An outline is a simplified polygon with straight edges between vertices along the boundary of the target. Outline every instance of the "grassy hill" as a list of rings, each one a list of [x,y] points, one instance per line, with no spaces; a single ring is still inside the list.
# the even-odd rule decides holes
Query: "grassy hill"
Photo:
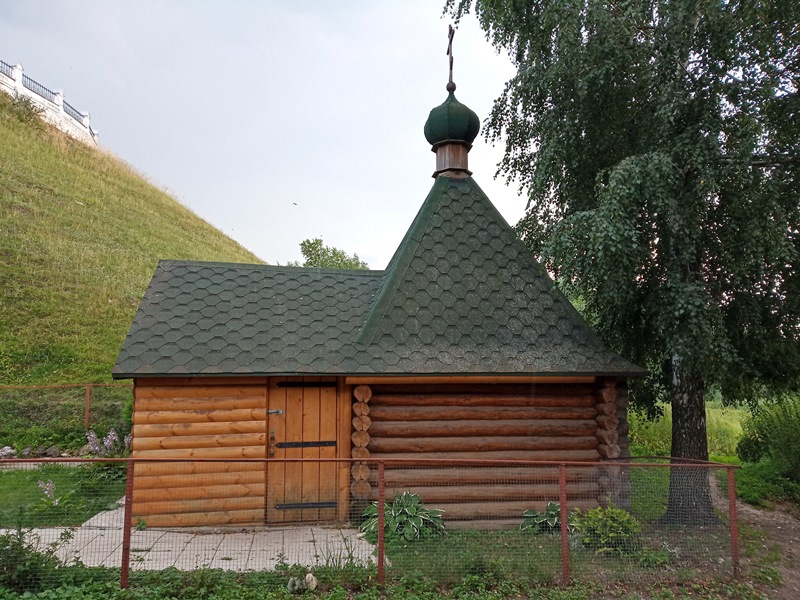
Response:
[[[101,151],[84,146],[42,122],[4,92],[0,94],[0,384],[35,384],[109,381],[112,365],[158,259],[185,259],[258,263],[262,261],[148,182],[120,160]]]

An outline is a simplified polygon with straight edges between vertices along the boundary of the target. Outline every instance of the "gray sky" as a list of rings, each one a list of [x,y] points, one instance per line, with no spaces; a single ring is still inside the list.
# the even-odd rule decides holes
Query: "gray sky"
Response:
[[[421,132],[429,110],[446,99],[447,65],[447,20],[441,18],[443,0],[232,1],[174,0],[0,0],[0,59],[12,64],[22,63],[26,74],[49,88],[64,91],[67,102],[89,113],[103,145],[198,214],[270,264],[300,259],[299,242],[319,235],[329,244],[357,254],[373,268],[384,268],[432,185],[435,157]],[[509,59],[496,55],[471,17],[463,22],[454,40],[456,96],[484,119],[513,72]],[[489,146],[480,136],[469,157],[475,178],[511,225],[522,216],[526,201],[494,176],[502,148]]]

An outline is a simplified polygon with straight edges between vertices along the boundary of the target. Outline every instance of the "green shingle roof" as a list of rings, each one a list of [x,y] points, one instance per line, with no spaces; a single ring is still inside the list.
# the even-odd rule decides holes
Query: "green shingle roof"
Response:
[[[354,271],[175,261],[160,261],[112,372],[115,378],[177,375],[319,375],[323,374],[448,375],[466,374],[501,375],[595,375],[642,376],[645,371],[606,349],[503,219],[474,180],[439,177],[385,271]]]

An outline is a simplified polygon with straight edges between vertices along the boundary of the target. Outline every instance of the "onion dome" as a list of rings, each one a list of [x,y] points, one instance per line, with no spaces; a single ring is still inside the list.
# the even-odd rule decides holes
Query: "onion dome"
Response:
[[[424,127],[424,133],[427,140],[434,147],[443,143],[460,143],[470,146],[478,134],[480,127],[480,121],[476,113],[457,100],[454,94],[456,85],[450,81],[447,86],[448,96],[444,103],[431,110]]]

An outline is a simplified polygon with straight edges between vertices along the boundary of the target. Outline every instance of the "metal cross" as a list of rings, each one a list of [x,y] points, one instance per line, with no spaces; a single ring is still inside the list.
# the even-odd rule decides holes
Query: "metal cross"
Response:
[[[455,31],[451,24],[449,25],[447,54],[449,57],[449,83],[453,83],[453,63],[452,44]]]

